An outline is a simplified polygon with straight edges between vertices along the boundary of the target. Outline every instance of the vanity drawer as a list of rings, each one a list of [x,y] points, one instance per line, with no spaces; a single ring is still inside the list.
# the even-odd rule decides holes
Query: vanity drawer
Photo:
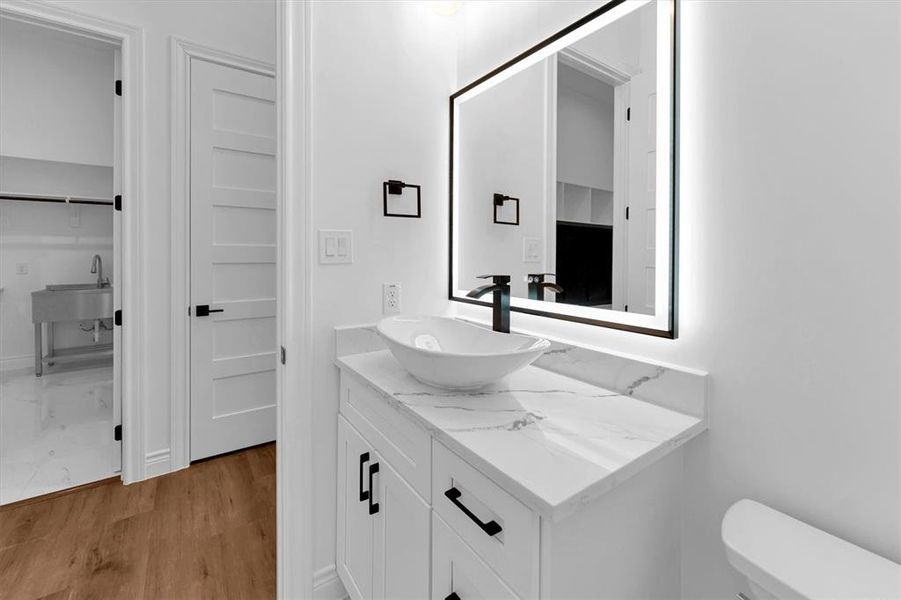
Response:
[[[340,387],[340,413],[359,430],[376,452],[380,455],[429,503],[431,496],[431,438],[427,432],[400,414],[374,392],[350,376],[342,373]]]
[[[514,600],[519,598],[480,557],[460,539],[439,516],[433,513],[432,521],[433,545],[432,570],[432,600],[447,600],[455,597],[461,600]]]
[[[538,597],[539,538],[539,516],[440,443],[433,441],[433,479],[432,488],[433,508],[466,543],[522,597]]]

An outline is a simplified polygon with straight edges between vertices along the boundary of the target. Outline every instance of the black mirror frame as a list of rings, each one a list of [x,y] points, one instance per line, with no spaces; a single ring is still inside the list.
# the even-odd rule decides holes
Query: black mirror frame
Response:
[[[679,228],[679,81],[680,77],[679,62],[679,24],[680,0],[672,0],[672,51],[671,150],[671,186],[670,207],[671,211],[669,312],[667,329],[659,329],[534,309],[520,306],[510,306],[511,311],[664,338],[673,339],[678,338],[678,268]],[[604,14],[628,0],[610,0],[602,6],[460,89],[449,97],[449,160],[448,287],[448,300],[491,308],[490,302],[455,295],[454,282],[454,154],[455,102],[456,98]]]

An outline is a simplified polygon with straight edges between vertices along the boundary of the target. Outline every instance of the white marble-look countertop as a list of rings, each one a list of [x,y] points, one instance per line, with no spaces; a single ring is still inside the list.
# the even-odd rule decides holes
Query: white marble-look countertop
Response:
[[[417,423],[515,497],[552,521],[562,519],[704,431],[707,420],[683,414],[531,365],[489,387],[474,392],[441,390],[415,380],[386,349],[338,357],[337,366],[377,392],[386,402]]]

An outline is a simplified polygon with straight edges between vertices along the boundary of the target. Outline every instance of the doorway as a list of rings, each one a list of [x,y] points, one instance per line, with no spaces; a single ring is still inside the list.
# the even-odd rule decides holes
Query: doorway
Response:
[[[121,335],[114,324],[117,307],[121,306],[121,212],[116,210],[120,190],[120,97],[121,47],[116,41],[85,36],[2,14],[0,41],[0,120],[4,135],[0,147],[0,406],[0,504],[7,504],[120,475],[121,467]]]

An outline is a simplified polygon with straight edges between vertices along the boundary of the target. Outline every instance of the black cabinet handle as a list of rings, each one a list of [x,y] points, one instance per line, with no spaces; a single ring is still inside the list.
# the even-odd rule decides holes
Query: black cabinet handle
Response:
[[[460,600],[460,598],[456,592],[450,592],[452,593],[447,596],[446,596],[444,600]]]
[[[370,516],[379,512],[379,504],[372,501],[374,496],[373,489],[373,476],[379,472],[379,463],[375,463],[369,466],[369,491],[368,496],[369,506],[368,506]]]
[[[208,316],[212,313],[217,313],[224,312],[224,309],[210,309],[209,305],[197,305],[195,308],[195,316],[200,317]]]
[[[501,532],[502,528],[496,521],[492,520],[486,523],[481,521],[476,515],[460,502],[461,492],[455,486],[445,492],[445,496],[463,512],[467,516],[473,521],[489,536],[493,536]]]
[[[359,501],[362,502],[368,500],[370,495],[370,491],[364,491],[363,486],[363,481],[364,477],[363,472],[364,468],[364,464],[369,461],[370,457],[369,452],[365,452],[360,455],[359,460]]]

